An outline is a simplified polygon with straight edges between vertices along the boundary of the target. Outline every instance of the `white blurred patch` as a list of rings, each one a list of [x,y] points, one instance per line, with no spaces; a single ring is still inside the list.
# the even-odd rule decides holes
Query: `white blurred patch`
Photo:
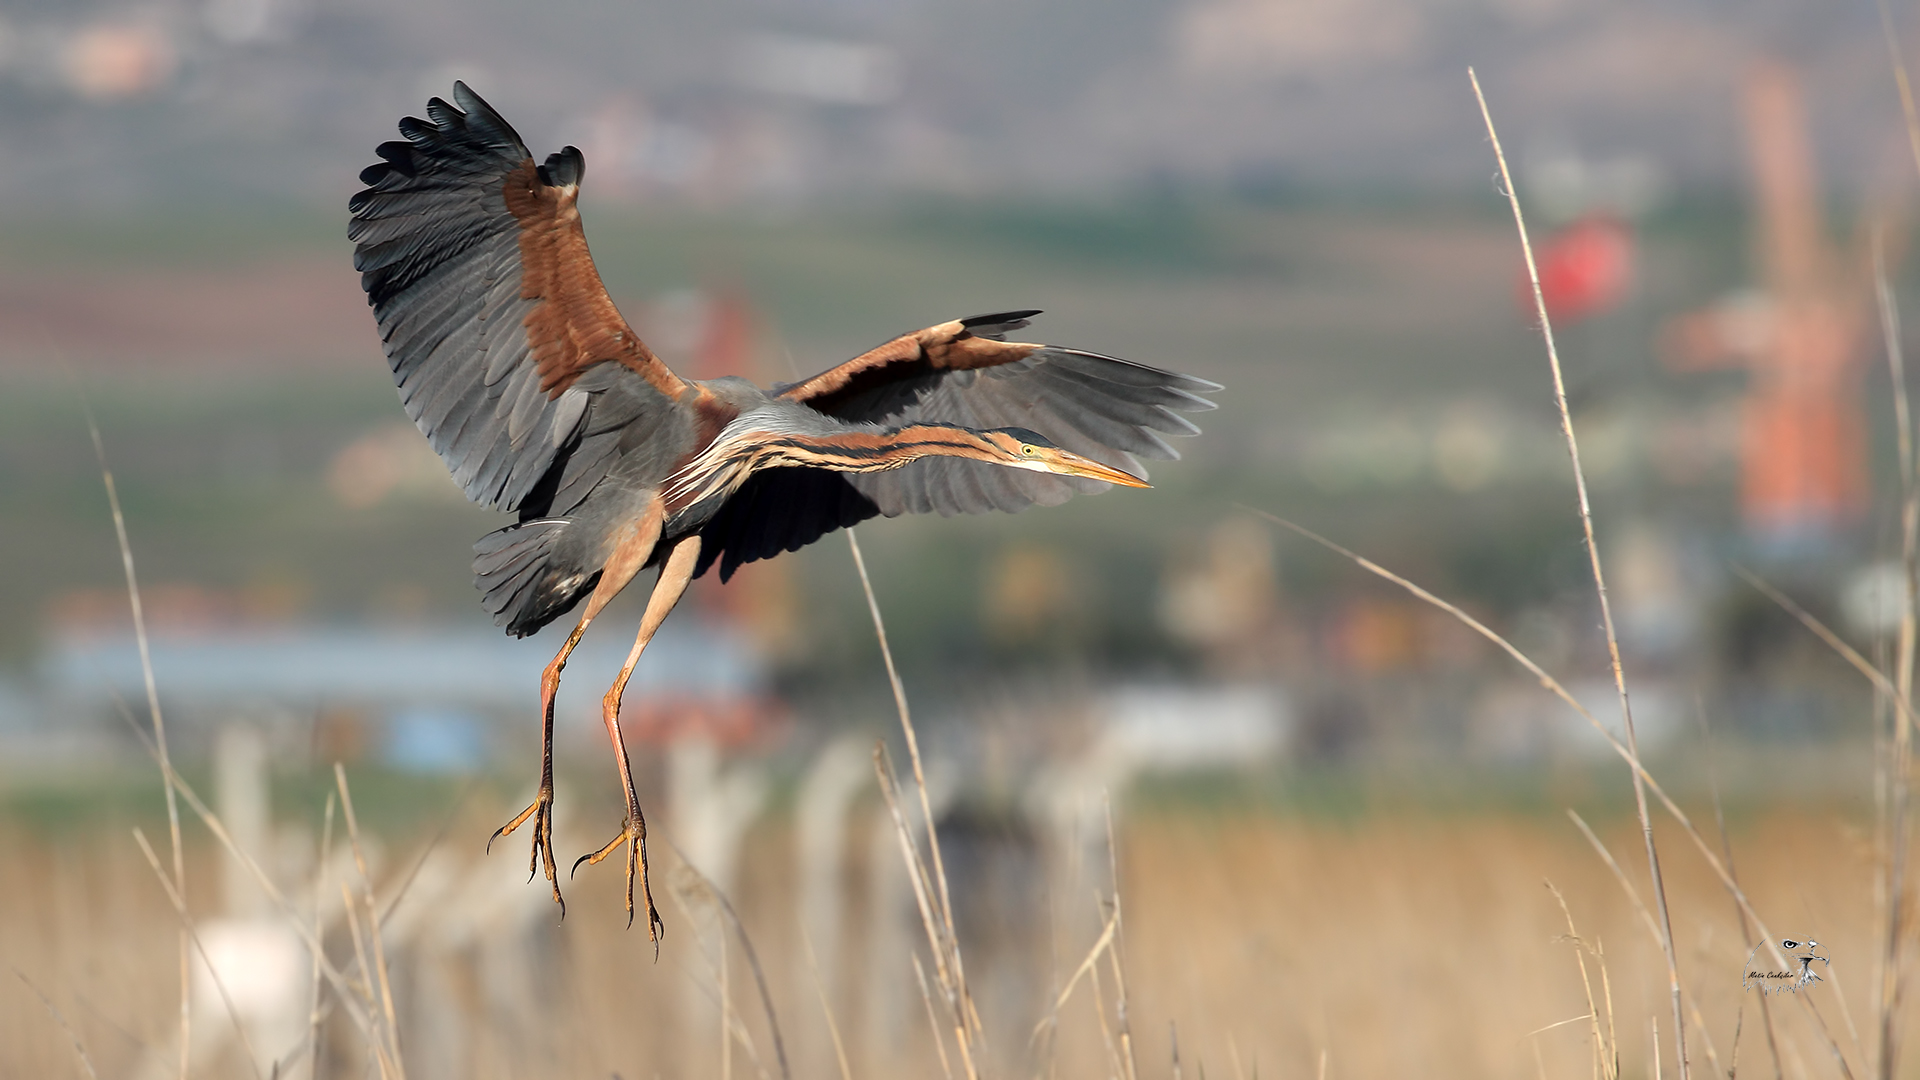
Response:
[[[1118,691],[1107,700],[1105,728],[1097,753],[1111,761],[1126,763],[1122,773],[1257,765],[1275,758],[1283,749],[1291,725],[1288,704],[1276,689],[1264,685],[1211,687],[1139,686]]]
[[[1401,59],[1413,54],[1427,41],[1427,20],[1421,7],[1387,0],[1213,0],[1188,7],[1174,33],[1180,68],[1198,78],[1295,76],[1328,73],[1355,65]]]
[[[740,85],[770,93],[834,104],[875,106],[885,104],[900,96],[901,74],[898,57],[891,49],[872,44],[801,36],[764,34],[746,38],[737,48],[733,62],[734,77]]]
[[[278,1021],[302,1008],[309,981],[309,958],[306,948],[294,932],[279,918],[239,919],[222,918],[200,921],[195,929],[205,952],[204,959],[196,957],[192,978],[194,999],[223,1010],[220,987],[241,1019],[253,1023]]]
[[[1907,609],[1906,576],[1903,565],[1897,560],[1886,560],[1856,570],[1847,577],[1841,588],[1840,603],[1843,616],[1849,629],[1863,636],[1888,634],[1897,630]]]

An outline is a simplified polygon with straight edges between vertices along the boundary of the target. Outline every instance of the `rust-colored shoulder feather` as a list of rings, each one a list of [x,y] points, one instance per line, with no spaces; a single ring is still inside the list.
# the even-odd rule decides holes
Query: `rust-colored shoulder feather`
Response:
[[[577,204],[580,156],[571,146],[545,169],[537,168],[529,157],[505,176],[502,189],[506,207],[518,223],[522,298],[539,302],[523,319],[544,392],[556,398],[588,367],[597,362],[613,360],[638,373],[663,394],[675,399],[688,388],[645,344],[621,316],[599,277],[586,243]],[[559,163],[566,162],[567,183],[547,182]]]
[[[619,386],[623,408],[638,423],[658,425],[691,390],[648,349],[614,308],[588,252],[576,203],[585,160],[570,146],[539,165],[507,122],[463,84],[455,84],[453,104],[436,97],[428,103],[427,117],[401,120],[402,139],[379,146],[381,161],[361,173],[366,187],[351,199],[349,237],[402,402],[470,499],[509,511],[539,497],[549,470],[567,466],[566,482],[584,492],[596,478],[565,462],[606,390]],[[617,368],[576,391],[584,373],[598,365]],[[602,470],[612,460],[603,454],[592,458]]]
[[[953,320],[897,337],[827,371],[781,390],[781,396],[833,413],[836,404],[888,384],[937,373],[993,367],[1021,360],[1044,346],[1030,343],[1014,343],[1001,340],[1004,332],[1028,326],[1027,317],[1040,312],[1021,311]]]

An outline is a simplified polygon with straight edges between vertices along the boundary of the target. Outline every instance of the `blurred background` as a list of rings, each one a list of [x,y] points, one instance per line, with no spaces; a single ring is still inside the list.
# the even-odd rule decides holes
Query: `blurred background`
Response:
[[[320,898],[322,807],[338,760],[353,778],[391,936],[407,1065],[416,1076],[780,1074],[711,892],[730,894],[768,969],[795,1075],[838,1075],[824,1004],[859,1076],[939,1068],[912,977],[918,921],[867,755],[900,732],[849,548],[840,536],[696,588],[645,657],[625,702],[670,930],[661,959],[620,923],[617,870],[583,871],[559,926],[544,884],[519,882],[520,836],[484,859],[483,839],[533,788],[538,674],[565,629],[515,643],[489,625],[470,583],[470,543],[501,520],[467,504],[399,407],[345,242],[346,200],[397,120],[464,78],[542,154],[574,142],[590,164],[581,202],[598,267],[627,317],[680,374],[795,380],[907,330],[977,312],[1044,307],[1031,336],[1208,377],[1228,388],[1147,492],[1114,492],[1016,516],[877,521],[859,530],[920,732],[994,1074],[1108,1068],[1090,1005],[1029,1040],[1103,923],[1095,892],[1124,898],[1141,1070],[1196,1060],[1218,1073],[1516,1075],[1589,1068],[1586,1026],[1541,1030],[1586,1008],[1550,876],[1612,949],[1629,1072],[1649,1071],[1646,1024],[1666,993],[1657,950],[1561,808],[1578,807],[1637,870],[1627,775],[1600,737],[1471,631],[1253,512],[1297,520],[1455,600],[1541,662],[1604,718],[1618,713],[1541,338],[1466,66],[1479,69],[1535,233],[1646,751],[1692,806],[1718,790],[1775,927],[1832,941],[1863,1016],[1873,925],[1876,705],[1864,680],[1732,571],[1750,566],[1881,661],[1902,613],[1895,424],[1872,265],[1913,310],[1908,221],[1916,175],[1879,13],[1870,3],[1313,0],[798,0],[694,5],[327,0],[144,0],[0,5],[0,793],[0,961],[0,1073],[72,1074],[77,1039],[104,1075],[178,1075],[176,919],[126,829],[166,833],[119,553],[87,427],[92,410],[123,498],[175,760],[350,960],[341,904]],[[352,1074],[366,1057],[338,1012],[310,1027],[307,957],[248,879],[190,822],[188,907],[218,930],[213,966],[247,989],[243,1046],[206,982],[192,984],[194,1075]],[[594,627],[560,691],[561,856],[595,848],[620,818],[597,708],[640,612],[629,595]],[[1676,935],[1721,1057],[1740,1014],[1745,925],[1675,838]],[[1789,1071],[1831,1065],[1812,1028],[1781,1031]]]

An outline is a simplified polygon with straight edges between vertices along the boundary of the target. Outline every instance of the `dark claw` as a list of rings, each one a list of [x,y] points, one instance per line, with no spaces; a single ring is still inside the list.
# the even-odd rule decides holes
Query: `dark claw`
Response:
[[[552,857],[552,790],[544,782],[542,788],[532,804],[495,832],[486,843],[489,852],[494,841],[512,833],[529,820],[533,819],[533,834],[529,863],[529,884],[544,866],[545,876],[552,886],[553,899],[560,908],[563,921],[566,913],[566,906],[558,884]]]

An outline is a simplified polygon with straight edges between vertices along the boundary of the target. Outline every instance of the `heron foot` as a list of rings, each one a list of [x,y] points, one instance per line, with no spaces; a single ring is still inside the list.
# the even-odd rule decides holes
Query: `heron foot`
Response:
[[[543,784],[532,804],[491,835],[486,846],[489,852],[494,841],[511,834],[532,818],[533,828],[529,872],[529,882],[542,869],[552,889],[553,897],[564,920],[566,908],[558,883],[552,843],[552,809],[554,798],[551,784]]]
[[[637,805],[630,802],[629,813],[619,834],[597,851],[581,856],[573,865],[570,876],[582,865],[596,865],[624,846],[626,853],[626,909],[630,928],[635,916],[634,889],[636,872],[645,904],[650,939],[654,947],[657,961],[664,925],[651,897],[645,841],[646,825]]]

